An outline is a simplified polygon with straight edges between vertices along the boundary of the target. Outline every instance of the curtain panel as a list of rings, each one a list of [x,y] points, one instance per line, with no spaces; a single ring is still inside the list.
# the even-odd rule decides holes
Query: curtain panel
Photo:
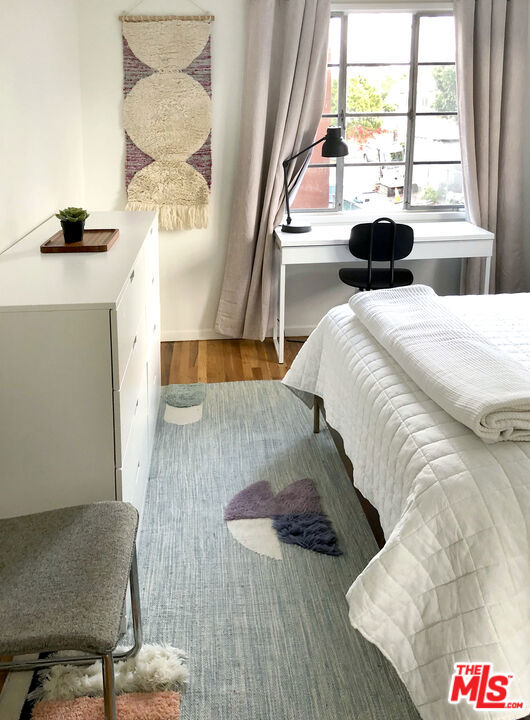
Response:
[[[524,197],[523,162],[525,86],[528,69],[528,0],[454,0],[456,31],[456,60],[459,116],[465,201],[469,220],[494,233],[496,237],[490,289],[495,292],[515,292],[523,289],[523,215]],[[484,260],[469,259],[463,277],[462,292],[475,294],[480,291],[480,281]]]
[[[249,0],[247,12],[247,41],[240,141],[240,151],[224,276],[215,329],[225,335],[263,340],[273,326],[273,229],[281,220],[284,208],[282,163],[285,158],[314,141],[324,102],[330,8],[330,0]],[[304,162],[303,157],[290,166],[290,180],[300,171]]]

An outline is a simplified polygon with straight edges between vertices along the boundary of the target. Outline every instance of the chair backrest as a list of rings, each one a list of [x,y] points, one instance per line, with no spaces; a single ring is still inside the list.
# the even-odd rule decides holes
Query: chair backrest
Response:
[[[389,275],[389,286],[394,287],[394,266],[395,260],[400,260],[408,256],[412,250],[414,242],[414,234],[411,226],[395,223],[391,218],[383,217],[377,219],[372,223],[364,223],[354,226],[351,231],[349,243],[350,252],[357,258],[367,260],[367,270],[368,280],[367,289],[371,289],[372,275],[372,261],[386,261],[390,262]]]
[[[360,259],[374,261],[389,261],[400,260],[408,256],[412,250],[414,242],[414,235],[413,230],[410,226],[396,223],[390,218],[382,217],[377,219],[372,223],[364,223],[354,226],[351,231],[349,243],[350,253]]]

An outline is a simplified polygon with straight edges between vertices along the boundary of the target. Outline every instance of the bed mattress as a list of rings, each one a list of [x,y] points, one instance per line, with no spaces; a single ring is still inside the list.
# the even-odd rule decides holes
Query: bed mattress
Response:
[[[387,543],[353,582],[347,596],[351,622],[367,639],[376,644],[396,668],[424,720],[468,719],[500,720],[525,717],[530,709],[530,442],[507,442],[487,444],[423,393],[358,320],[347,304],[330,310],[304,345],[283,382],[290,387],[320,396],[324,400],[328,422],[341,434],[347,455],[353,461],[355,485],[378,510]],[[530,294],[444,298],[447,307],[530,371]],[[523,701],[526,707],[476,711],[474,704],[464,700],[454,705],[447,702],[455,663],[492,663],[495,671],[511,675],[507,701]]]

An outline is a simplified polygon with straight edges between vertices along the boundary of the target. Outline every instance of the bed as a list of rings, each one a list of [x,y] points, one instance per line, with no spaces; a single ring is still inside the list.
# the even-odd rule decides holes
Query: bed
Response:
[[[486,442],[436,403],[374,337],[347,304],[330,310],[310,336],[283,381],[290,388],[322,399],[328,424],[337,431],[354,469],[355,487],[377,512],[385,541],[380,551],[354,581],[347,595],[351,623],[393,663],[424,720],[468,719],[497,720],[526,717],[530,707],[530,442]],[[530,294],[439,298],[446,308],[526,372],[530,372]],[[495,671],[510,673],[509,699],[525,702],[524,708],[483,710],[479,714],[471,702],[448,703],[448,694],[455,663],[492,663]]]

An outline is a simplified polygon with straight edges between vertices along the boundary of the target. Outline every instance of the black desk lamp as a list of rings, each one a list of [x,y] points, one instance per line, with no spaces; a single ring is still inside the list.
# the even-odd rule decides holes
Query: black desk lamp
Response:
[[[287,214],[286,223],[282,225],[282,231],[292,233],[303,233],[312,231],[310,225],[303,226],[293,225],[290,211],[288,181],[287,174],[290,162],[317,145],[323,142],[322,153],[322,157],[342,157],[348,155],[348,146],[341,134],[341,127],[337,127],[332,126],[327,129],[326,135],[299,152],[295,154],[283,161],[284,183],[284,188]]]

